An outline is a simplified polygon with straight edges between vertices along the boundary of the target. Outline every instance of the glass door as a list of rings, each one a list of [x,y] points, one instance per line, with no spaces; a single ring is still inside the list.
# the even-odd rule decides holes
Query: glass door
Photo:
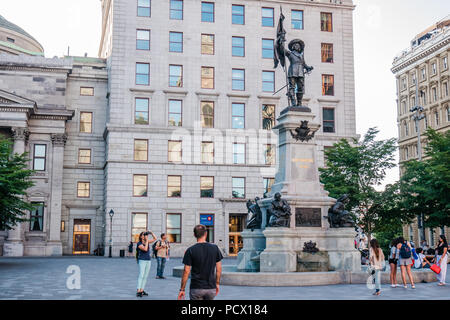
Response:
[[[246,222],[247,215],[243,214],[230,214],[229,219],[229,256],[237,256],[238,252],[242,249],[243,245],[243,240],[241,236],[241,233],[244,229]]]
[[[90,254],[90,239],[91,219],[77,219],[74,220],[73,243],[73,254]]]

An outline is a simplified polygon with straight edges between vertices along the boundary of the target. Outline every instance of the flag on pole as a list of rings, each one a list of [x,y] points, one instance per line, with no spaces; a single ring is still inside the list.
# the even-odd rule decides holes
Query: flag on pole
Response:
[[[283,68],[285,65],[285,57],[283,48],[284,46],[284,42],[286,41],[285,36],[286,32],[283,25],[283,22],[285,18],[282,12],[281,11],[277,29],[277,38],[274,47],[274,68],[278,68],[277,67],[279,63]]]

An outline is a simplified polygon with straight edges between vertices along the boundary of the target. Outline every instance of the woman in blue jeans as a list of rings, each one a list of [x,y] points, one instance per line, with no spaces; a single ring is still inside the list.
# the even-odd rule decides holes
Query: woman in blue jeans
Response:
[[[137,291],[136,296],[139,297],[148,296],[148,293],[145,292],[144,289],[150,269],[151,265],[151,260],[150,251],[151,249],[150,244],[154,242],[157,239],[153,232],[149,231],[145,232],[141,232],[139,236],[139,240],[140,240],[137,244],[137,258],[139,266],[139,275],[137,285]],[[147,236],[151,233],[153,239],[149,240]]]
[[[375,273],[374,275],[375,279],[375,287],[376,291],[372,294],[376,295],[380,295],[381,293],[381,272],[383,269],[385,265],[385,258],[383,252],[380,247],[378,242],[375,238],[370,241],[370,264],[373,269],[374,269]]]

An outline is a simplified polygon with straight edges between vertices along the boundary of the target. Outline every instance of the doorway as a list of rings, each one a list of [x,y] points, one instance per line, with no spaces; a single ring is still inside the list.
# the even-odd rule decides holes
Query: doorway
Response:
[[[237,256],[239,251],[243,248],[243,240],[240,233],[244,230],[246,222],[247,214],[230,214],[229,217],[229,256]]]
[[[90,254],[91,223],[91,219],[74,219],[73,242],[73,255],[86,254]]]

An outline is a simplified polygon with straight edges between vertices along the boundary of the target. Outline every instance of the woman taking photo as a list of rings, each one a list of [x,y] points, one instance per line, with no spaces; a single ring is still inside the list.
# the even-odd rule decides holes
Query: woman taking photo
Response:
[[[395,239],[391,241],[391,245],[389,258],[390,272],[390,277],[391,287],[393,288],[397,287],[397,268],[398,260],[399,256],[397,247],[396,247],[398,243],[398,239]]]
[[[436,264],[441,268],[441,272],[437,275],[437,279],[440,283],[438,285],[442,286],[446,284],[445,281],[447,269],[447,262],[448,258],[447,256],[448,248],[448,244],[445,235],[440,235],[439,239],[439,243],[436,249]]]
[[[147,280],[151,265],[151,256],[150,254],[151,248],[150,244],[154,242],[157,239],[153,232],[149,231],[141,232],[139,236],[139,241],[136,249],[137,253],[137,261],[139,265],[139,275],[137,285],[137,291],[136,296],[138,297],[149,296],[144,290]],[[153,239],[151,240],[148,239],[148,235],[151,233]]]
[[[370,257],[369,262],[370,260],[370,266],[374,269],[375,273],[374,275],[375,281],[375,287],[376,291],[372,294],[375,295],[380,295],[381,293],[381,272],[384,267],[385,262],[384,260],[385,258],[383,253],[376,239],[372,239],[370,242],[370,254],[369,252]]]
[[[406,274],[404,273],[407,273],[411,284],[411,289],[415,289],[413,278],[411,271],[412,259],[412,248],[411,244],[402,237],[400,237],[397,244],[397,248],[399,252],[399,265],[400,265],[403,284],[405,289],[407,288],[406,279]]]

